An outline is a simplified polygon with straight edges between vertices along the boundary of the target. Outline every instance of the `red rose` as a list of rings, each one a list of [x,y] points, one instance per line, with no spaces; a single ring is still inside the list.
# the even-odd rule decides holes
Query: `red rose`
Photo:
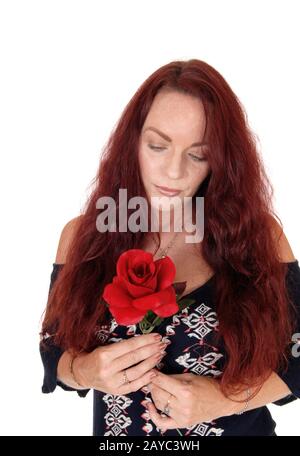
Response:
[[[179,309],[176,299],[176,294],[173,284],[176,272],[175,265],[169,257],[162,258],[154,261],[152,254],[139,249],[131,249],[121,254],[118,260],[116,268],[117,273],[112,282],[104,287],[103,298],[109,305],[110,311],[118,324],[127,326],[141,321],[148,311],[152,311],[159,317],[167,317],[176,313]]]

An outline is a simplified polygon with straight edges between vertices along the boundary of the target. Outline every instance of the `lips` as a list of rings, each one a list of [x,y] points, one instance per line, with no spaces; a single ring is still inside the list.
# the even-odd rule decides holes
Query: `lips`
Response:
[[[172,189],[165,187],[157,186],[156,184],[156,188],[162,193],[169,196],[173,196],[178,194],[182,191],[177,189]]]
[[[165,191],[171,192],[175,193],[173,192],[179,192],[182,190],[180,189],[174,189],[166,187],[160,186],[156,186],[159,188]]]

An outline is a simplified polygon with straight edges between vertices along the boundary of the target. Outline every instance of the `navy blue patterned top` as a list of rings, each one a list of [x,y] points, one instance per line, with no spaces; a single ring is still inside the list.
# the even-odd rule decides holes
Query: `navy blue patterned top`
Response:
[[[222,372],[226,355],[223,346],[214,342],[214,336],[218,330],[218,321],[212,298],[215,276],[213,276],[203,285],[185,296],[195,300],[193,304],[179,313],[164,319],[159,328],[158,332],[163,336],[163,340],[169,344],[166,349],[167,353],[157,367],[161,371],[166,374],[176,374],[189,372],[198,375],[219,376]],[[93,404],[93,436],[148,436],[161,435],[160,431],[152,421],[146,408],[142,405],[142,401],[151,401],[151,394],[146,387],[138,391],[125,395],[113,395],[93,390],[94,399]],[[172,429],[167,430],[163,435],[206,436],[246,436],[250,435],[261,436],[275,435],[276,424],[271,415],[266,405],[238,415],[225,416],[212,421],[199,423],[188,428]],[[57,385],[68,391],[77,391],[78,396],[85,397],[90,389],[77,390],[66,385],[57,379],[57,367],[59,359],[63,351],[51,343],[51,336],[46,339],[47,344],[51,347],[50,351],[44,351],[40,344],[40,352],[44,368],[44,378],[42,388],[42,393],[49,393],[54,391]],[[111,316],[108,325],[97,329],[96,335],[102,343],[114,343],[142,334],[138,325],[121,326],[116,323],[115,319]],[[288,386],[293,393],[273,403],[282,406],[300,397],[300,352],[298,357],[290,356],[289,365],[287,372],[276,372]],[[299,311],[298,328],[300,333],[300,270],[298,260],[288,263],[287,281],[289,292]],[[51,275],[50,290],[59,271],[64,265],[53,263],[53,270]]]

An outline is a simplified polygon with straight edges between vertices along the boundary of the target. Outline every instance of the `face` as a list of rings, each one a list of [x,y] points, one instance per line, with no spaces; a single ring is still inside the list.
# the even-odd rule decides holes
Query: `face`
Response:
[[[139,145],[139,163],[141,176],[149,201],[155,196],[161,198],[165,195],[155,186],[161,186],[180,191],[177,197],[183,202],[183,197],[192,197],[208,174],[210,170],[207,158],[208,145],[203,143],[206,119],[203,105],[200,99],[173,91],[169,92],[163,90],[156,95],[142,128]]]

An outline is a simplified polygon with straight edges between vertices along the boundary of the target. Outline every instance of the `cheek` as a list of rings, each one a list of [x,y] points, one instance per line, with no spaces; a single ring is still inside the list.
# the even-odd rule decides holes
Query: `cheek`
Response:
[[[192,169],[194,170],[190,170],[190,176],[189,181],[191,188],[196,189],[199,187],[199,186],[204,180],[208,174],[210,169],[209,170],[209,165],[205,165],[201,166],[198,170]]]
[[[141,148],[139,152],[139,164],[141,172],[143,176],[150,176],[152,171],[153,171],[158,168],[157,167],[157,160],[156,160],[147,153],[147,151],[142,148]]]
[[[141,174],[144,175],[146,170],[147,163],[146,162],[146,158],[142,151],[143,150],[139,150],[138,160]]]

